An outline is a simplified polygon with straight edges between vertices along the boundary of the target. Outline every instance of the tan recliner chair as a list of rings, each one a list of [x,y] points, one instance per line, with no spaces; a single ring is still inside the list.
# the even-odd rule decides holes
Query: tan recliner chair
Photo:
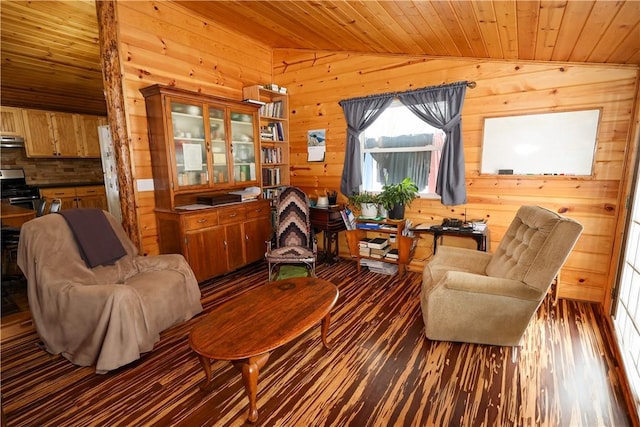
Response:
[[[584,228],[577,222],[538,206],[521,206],[494,254],[467,249],[443,246],[439,247],[437,253],[424,269],[421,297],[421,304],[427,337],[433,340],[452,341],[509,346],[517,346],[523,334]]]
[[[185,321],[202,311],[200,290],[192,270],[182,255],[176,254],[141,256],[116,219],[109,212],[104,212],[103,221],[96,226],[111,236],[107,227],[111,228],[123,251],[118,259],[91,267],[84,258],[80,243],[61,214],[45,215],[25,223],[21,230],[18,252],[18,263],[28,281],[29,306],[36,329],[47,351],[52,354],[61,354],[74,364],[81,366],[95,365],[97,373],[103,373],[116,369],[140,358],[141,354],[151,351],[160,338],[160,332],[177,323]],[[98,249],[108,246],[109,238],[88,243]],[[98,211],[90,209],[73,209],[66,212],[79,211],[82,218],[86,211]]]

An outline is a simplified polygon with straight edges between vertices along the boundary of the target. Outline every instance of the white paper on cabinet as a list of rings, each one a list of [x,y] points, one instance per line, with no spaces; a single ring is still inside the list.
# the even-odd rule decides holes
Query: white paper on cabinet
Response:
[[[195,144],[183,143],[184,169],[186,171],[202,171],[202,153],[200,144]]]

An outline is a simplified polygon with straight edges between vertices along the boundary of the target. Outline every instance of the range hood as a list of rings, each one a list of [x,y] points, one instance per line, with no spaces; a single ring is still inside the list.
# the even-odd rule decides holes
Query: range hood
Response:
[[[10,136],[2,135],[4,136],[0,136],[0,148],[20,148],[24,147],[24,138],[19,136]]]

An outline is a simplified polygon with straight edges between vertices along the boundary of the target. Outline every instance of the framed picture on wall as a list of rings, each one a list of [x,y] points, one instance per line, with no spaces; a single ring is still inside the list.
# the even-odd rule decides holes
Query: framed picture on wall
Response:
[[[308,153],[308,162],[323,162],[325,158],[326,146],[326,129],[317,129],[315,130],[309,130],[307,139]]]

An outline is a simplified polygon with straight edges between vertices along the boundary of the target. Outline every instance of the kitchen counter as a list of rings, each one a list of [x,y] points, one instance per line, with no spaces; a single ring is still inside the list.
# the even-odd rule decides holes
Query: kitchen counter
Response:
[[[40,188],[55,188],[72,187],[95,186],[103,186],[105,182],[99,181],[101,182],[73,182],[59,183],[37,184],[31,184]]]
[[[0,204],[0,219],[2,226],[8,226],[19,227],[26,222],[36,217],[36,211],[12,205],[5,203]]]

